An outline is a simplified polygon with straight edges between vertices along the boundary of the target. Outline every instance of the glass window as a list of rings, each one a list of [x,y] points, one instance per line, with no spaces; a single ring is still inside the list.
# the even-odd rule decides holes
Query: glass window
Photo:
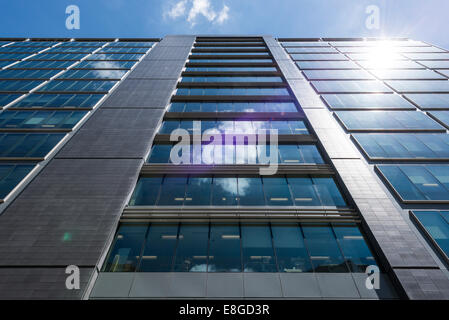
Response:
[[[138,272],[168,272],[172,271],[173,259],[178,238],[178,223],[152,223],[149,228]]]
[[[46,52],[35,55],[29,59],[34,60],[64,60],[77,61],[82,59],[87,56],[87,54],[81,53],[44,53]]]
[[[337,111],[335,113],[346,128],[350,131],[369,131],[373,130],[380,131],[406,131],[410,130],[419,131],[427,131],[431,130],[436,131],[443,131],[441,126],[429,117],[422,113],[414,111],[359,111],[355,112],[349,111]]]
[[[178,272],[206,272],[207,270],[208,253],[209,231],[208,225],[202,224],[197,224],[183,223],[180,227],[178,238],[178,242],[175,254],[173,271]]]
[[[2,107],[10,103],[21,96],[20,94],[0,94],[0,107]]]
[[[299,68],[302,69],[361,69],[358,65],[351,61],[297,61],[296,63]]]
[[[133,194],[130,201],[130,206],[149,205],[155,205],[158,198],[159,191],[162,181],[162,177],[141,177],[138,181]]]
[[[10,157],[14,158],[21,157],[35,157],[44,158],[64,136],[64,134],[44,134],[34,133],[30,134],[16,133],[9,133],[5,134],[0,134],[0,157]]]
[[[399,195],[403,201],[447,201],[449,198],[448,180],[449,174],[449,167],[442,165],[378,165],[377,167],[394,189]]]
[[[436,243],[441,250],[446,256],[447,260],[449,256],[449,211],[413,211],[414,215],[431,237]]]
[[[161,145],[155,144],[157,145],[153,145],[148,161],[150,163],[169,163],[170,161],[170,154],[172,147],[172,145]]]
[[[370,159],[444,159],[449,158],[449,135],[445,134],[413,134],[409,133],[407,134],[354,134],[353,136],[357,142],[363,149]]]
[[[38,107],[45,108],[91,108],[105,95],[99,94],[35,94],[33,93],[28,95],[23,99],[22,99],[10,107],[13,108],[34,108]]]
[[[360,81],[313,81],[312,84],[316,90],[320,93],[384,93],[393,92],[389,88],[379,81],[372,80]]]
[[[240,66],[242,67],[233,66],[235,67],[186,67],[185,71],[188,72],[275,72],[277,71],[276,67],[246,67]]]
[[[142,246],[143,246],[147,229],[147,225],[129,224],[124,224],[120,226],[115,238],[115,240],[105,265],[104,266],[103,271],[110,272],[130,272],[135,271],[141,254]]]
[[[10,164],[0,164],[0,199],[4,199],[28,174],[34,167],[34,165]]]
[[[43,83],[43,81],[31,80],[4,80],[0,81],[0,93],[5,92],[17,92],[26,93],[36,87]]]
[[[165,176],[161,189],[158,205],[172,205],[170,206],[179,205],[183,205],[185,198],[185,191],[186,187],[187,177],[171,176]]]
[[[433,112],[428,112],[432,117],[436,119],[441,123],[447,127],[449,127],[449,111],[431,111]]]
[[[289,53],[337,53],[339,52],[335,49],[331,47],[289,47],[285,50]]]
[[[384,59],[380,58],[378,59],[357,61],[363,68],[368,69],[373,69],[377,70],[382,69],[424,69],[426,68],[416,62],[405,60],[400,60]]]
[[[55,128],[71,129],[81,118],[85,116],[86,112],[76,111],[70,112],[72,111],[5,111],[0,114],[0,128],[19,128],[23,129],[30,128],[44,128],[48,129]]]
[[[391,81],[387,81],[387,84],[392,87],[397,91],[401,93],[409,93],[430,92],[428,93],[437,92],[449,92],[449,81],[437,80],[403,80],[405,81],[397,80],[393,80]]]
[[[73,70],[68,70],[58,77],[58,79],[115,79],[120,80],[124,75],[128,71],[124,70],[113,70],[115,69],[109,70],[75,70],[71,69]]]
[[[238,205],[238,192],[237,177],[220,177],[218,176],[213,179],[212,201],[212,205]]]
[[[312,179],[309,177],[287,177],[288,182],[292,192],[295,203],[295,205],[300,206],[318,206],[322,205],[320,199],[319,199],[315,188],[314,188]]]
[[[306,244],[308,248],[312,262],[313,268],[315,272],[348,272],[348,267],[344,259],[333,231],[330,226],[325,227],[320,225],[316,226],[311,224],[303,224],[302,227]]]
[[[6,69],[4,70],[0,70],[0,79],[6,79],[4,80],[15,79],[19,79],[40,80],[47,80],[51,78],[53,76],[60,72],[60,70],[32,70],[10,69]]]
[[[357,225],[353,224],[342,224],[308,223],[300,224],[292,222],[284,223],[224,223],[220,222],[206,223],[161,223],[157,222],[149,225],[124,223],[120,226],[102,271],[117,272],[243,272],[364,272],[367,265],[375,265],[376,262]]]
[[[278,223],[272,224],[271,228],[273,237],[273,243],[275,248],[279,272],[311,272],[312,268],[310,258],[306,248],[302,232],[298,224],[283,224]]]
[[[416,108],[410,103],[399,95],[393,94],[326,94],[322,96],[323,98],[330,107],[335,110],[354,109],[411,109],[416,110]]]
[[[277,269],[274,255],[272,239],[270,229],[268,224],[248,224],[241,224],[242,240],[243,266],[245,272],[277,272]]]
[[[22,61],[10,67],[10,69],[23,68],[38,68],[57,69],[64,69],[74,64],[74,62],[72,61],[41,61],[25,60],[27,61]]]
[[[347,70],[305,70],[304,73],[309,80],[371,80],[376,79],[367,72],[363,70],[355,70],[349,69]]]
[[[398,80],[405,79],[409,80],[414,79],[424,80],[441,79],[445,79],[445,77],[431,70],[407,70],[385,69],[381,69],[375,70],[370,71],[379,79],[393,80]]]
[[[270,178],[262,177],[263,183],[263,187],[265,194],[266,204],[270,206],[280,206],[278,205],[287,206],[292,206],[293,203],[287,181],[285,177],[274,178],[272,177]]]
[[[212,177],[196,177],[190,176],[188,181],[185,200],[185,205],[209,205],[211,201],[211,189]]]
[[[329,54],[323,53],[322,54],[318,53],[307,53],[309,54],[303,53],[293,53],[289,55],[291,56],[293,60],[300,61],[307,61],[322,60],[327,61],[336,60],[347,61],[348,59],[346,56],[339,53],[333,53]]]
[[[449,60],[449,53],[443,52],[445,53],[403,53],[404,56],[410,59],[417,60]]]
[[[356,225],[334,225],[333,228],[339,245],[343,253],[346,262],[349,266],[351,272],[355,272],[364,273],[367,267],[371,265],[376,265],[376,262],[372,254],[359,229]]]
[[[239,204],[246,206],[261,206],[265,205],[264,195],[262,185],[262,181],[260,177],[248,177],[238,176],[238,184]]]
[[[210,228],[210,242],[209,255],[208,272],[242,272],[240,230],[239,225],[235,224],[213,223]]]
[[[347,205],[333,179],[325,177],[313,177],[312,179],[318,195],[323,206],[342,207],[346,207]]]
[[[99,81],[85,80],[81,81],[65,80],[52,80],[46,84],[37,91],[42,92],[97,92],[106,93],[119,81]]]
[[[73,69],[97,69],[99,70],[104,69],[108,70],[121,69],[131,69],[137,61],[82,61],[75,65]]]
[[[221,76],[223,77],[213,76],[206,77],[198,76],[184,76],[180,79],[182,83],[188,82],[189,83],[198,83],[196,82],[205,83],[210,83],[233,82],[277,82],[275,83],[283,82],[282,78],[273,76],[272,77],[268,76],[254,77],[249,76],[239,77],[240,76],[229,77]]]
[[[106,54],[97,53],[89,56],[86,60],[92,61],[93,60],[139,60],[143,55],[144,54],[124,53],[110,53]]]
[[[326,42],[317,42],[319,41],[311,42],[305,42],[297,41],[293,41],[291,42],[281,42],[281,45],[284,47],[326,47],[330,45]]]
[[[430,61],[418,61],[418,62],[426,67],[434,69],[440,68],[445,69],[445,68],[449,68],[449,60],[438,60],[432,61],[428,60]]]

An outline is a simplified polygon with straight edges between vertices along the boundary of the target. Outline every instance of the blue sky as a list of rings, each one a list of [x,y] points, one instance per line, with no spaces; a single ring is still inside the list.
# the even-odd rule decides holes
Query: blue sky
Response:
[[[0,23],[0,36],[55,37],[161,37],[168,34],[270,34],[277,37],[357,37],[376,36],[405,37],[427,41],[449,49],[449,20],[447,16],[449,9],[449,0],[253,0],[68,0],[17,0],[11,1],[1,0]],[[65,12],[66,6],[74,4],[80,8],[80,30],[66,30],[65,20],[67,16]],[[365,11],[370,4],[379,7],[379,29],[368,29],[365,22],[369,16]]]

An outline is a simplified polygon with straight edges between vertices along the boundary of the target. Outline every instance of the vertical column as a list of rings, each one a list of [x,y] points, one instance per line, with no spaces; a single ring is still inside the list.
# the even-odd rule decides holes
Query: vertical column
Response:
[[[402,288],[405,296],[411,299],[437,299],[448,298],[448,293],[445,289],[449,281],[414,233],[382,186],[368,165],[363,161],[363,157],[354,146],[327,108],[302,74],[277,41],[270,37],[264,38],[292,90],[300,103],[310,123],[327,152],[343,183],[361,214],[367,234],[378,253],[383,260],[388,271]],[[430,285],[435,289],[428,291],[420,289]],[[310,39],[307,41],[315,41],[318,39]]]
[[[83,297],[91,280],[95,278],[96,266],[100,264],[103,252],[107,250],[120,216],[137,179],[138,174],[151,145],[153,136],[176,84],[194,37],[168,37],[154,48],[104,102],[97,111],[59,153],[4,212],[0,219],[0,291],[8,298],[59,298],[79,299]],[[76,265],[81,269],[81,290],[66,290],[65,285],[65,268],[69,265]]]

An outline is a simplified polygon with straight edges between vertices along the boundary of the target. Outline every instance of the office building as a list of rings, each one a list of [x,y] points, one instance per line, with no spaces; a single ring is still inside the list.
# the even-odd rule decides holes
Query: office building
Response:
[[[14,299],[132,299],[449,299],[449,138],[449,52],[424,42],[406,39],[329,39],[275,38],[271,36],[170,36],[158,39],[1,39],[0,46],[0,186],[0,297]],[[66,289],[67,267],[73,265],[80,269],[80,289]],[[172,152],[178,142],[170,135],[185,132],[190,142],[178,152]],[[379,288],[367,287],[367,270],[376,270]],[[274,174],[263,174],[268,154],[278,165]],[[261,139],[260,130],[277,130],[277,146],[274,138]]]

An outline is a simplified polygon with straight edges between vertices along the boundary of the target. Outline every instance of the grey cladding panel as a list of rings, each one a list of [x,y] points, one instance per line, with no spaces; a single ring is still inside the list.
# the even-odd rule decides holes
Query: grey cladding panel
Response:
[[[125,199],[133,189],[142,160],[77,159],[73,160],[54,159],[27,187],[0,217],[0,265],[5,266],[35,266],[64,265],[93,266],[97,263],[105,244],[113,231],[125,204]]]
[[[129,76],[128,79],[175,79],[177,80],[180,76],[186,60],[172,60],[168,61],[152,60],[143,60],[139,64],[133,71]]]
[[[154,48],[150,52],[142,61],[157,60],[159,61],[164,60],[181,60],[185,62],[190,52],[191,48],[190,46],[170,47],[166,47],[158,45]]]
[[[57,158],[143,158],[148,152],[151,146],[153,136],[163,114],[163,109],[99,109],[95,114],[85,125],[64,147],[57,156]]]
[[[102,109],[100,108],[84,125],[81,130],[94,130],[113,129],[117,130],[138,129],[155,129],[164,113],[164,110],[158,109]]]
[[[65,285],[68,274],[65,274],[65,268],[0,268],[0,299],[5,299],[9,300],[14,299],[75,299],[80,300],[93,271],[93,268],[80,268],[80,290],[68,290]]]
[[[135,79],[125,79],[103,104],[100,108],[165,108],[169,102],[171,95],[177,84],[177,80],[157,80]]]
[[[196,37],[195,36],[185,35],[168,35],[161,40],[158,45],[161,46],[187,46],[191,47],[192,46],[194,42]]]

